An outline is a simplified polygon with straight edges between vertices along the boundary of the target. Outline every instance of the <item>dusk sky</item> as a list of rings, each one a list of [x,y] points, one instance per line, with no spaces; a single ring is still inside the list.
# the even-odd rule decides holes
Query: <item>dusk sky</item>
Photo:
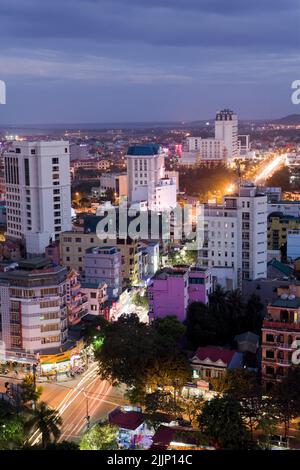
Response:
[[[300,78],[300,0],[50,0],[0,0],[0,79],[5,80],[7,87],[7,104],[0,107],[0,124],[53,123],[82,123],[195,120],[213,117],[217,109],[229,107],[235,110],[241,118],[261,118],[280,117],[292,113],[300,113],[300,107],[291,104],[291,82]]]

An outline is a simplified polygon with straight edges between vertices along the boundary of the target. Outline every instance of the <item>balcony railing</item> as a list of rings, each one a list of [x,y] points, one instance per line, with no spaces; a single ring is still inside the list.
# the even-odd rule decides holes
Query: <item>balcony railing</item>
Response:
[[[291,366],[291,364],[292,366],[291,361],[285,359],[277,358],[276,363],[280,365],[287,366]]]
[[[284,343],[278,343],[277,345],[278,349],[289,350],[293,350],[294,348],[293,349],[292,344]]]
[[[270,321],[269,320],[265,320],[263,323],[263,328],[280,329],[293,330],[300,331],[300,323],[284,322],[277,320],[278,321],[274,320]]]

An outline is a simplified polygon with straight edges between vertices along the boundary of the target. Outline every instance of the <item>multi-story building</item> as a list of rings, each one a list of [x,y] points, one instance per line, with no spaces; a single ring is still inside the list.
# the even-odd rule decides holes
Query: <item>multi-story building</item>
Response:
[[[100,185],[99,194],[105,194],[109,190],[113,191],[117,197],[119,197],[121,200],[128,196],[128,183],[127,174],[117,174],[111,173],[109,174],[105,174],[100,176]]]
[[[298,200],[294,201],[286,200],[279,200],[274,202],[270,202],[268,205],[268,214],[274,213],[275,212],[279,213],[279,212],[286,216],[291,216],[296,218],[300,217],[300,201]]]
[[[104,171],[109,169],[111,165],[111,161],[101,158],[87,158],[89,159],[79,160],[73,160],[71,163],[71,169],[73,174],[75,175],[77,170],[80,169],[89,170]]]
[[[218,268],[233,268],[234,280],[234,287],[241,287],[242,279],[249,279],[266,278],[267,274],[267,196],[259,192],[256,187],[250,184],[239,185],[237,194],[225,196],[222,205],[206,205],[204,209],[204,240],[203,247],[199,252],[198,262],[202,267]]]
[[[129,147],[127,154],[128,197],[129,204],[138,203],[146,203],[148,209],[155,211],[162,211],[176,206],[177,200],[177,191],[176,180],[174,177],[169,179],[165,177],[165,169],[164,160],[165,156],[161,147],[155,144],[146,144],[142,145],[136,145]]]
[[[76,160],[80,160],[89,158],[89,146],[86,144],[71,144],[70,147],[70,160],[72,161]]]
[[[287,236],[287,256],[288,260],[294,261],[295,260],[300,259],[300,230],[298,229],[296,230],[289,230]]]
[[[78,273],[74,270],[70,270],[67,275],[66,290],[66,300],[68,316],[68,324],[73,325],[79,324],[81,320],[88,312],[88,300],[86,295],[82,291]]]
[[[46,247],[50,241],[58,238],[60,233],[71,228],[71,204],[69,143],[64,141],[53,141],[29,142],[14,142],[10,148],[5,152],[5,173],[7,197],[7,234],[9,238],[25,241],[27,253],[32,255],[44,253]]]
[[[238,156],[238,119],[236,114],[232,111],[228,109],[225,109],[217,112],[215,122],[215,138],[218,140],[223,141],[227,152],[227,158],[230,160]]]
[[[195,267],[191,268],[184,266],[169,268],[164,268],[156,273],[150,281],[148,288],[149,312],[149,317],[151,321],[157,318],[163,318],[169,315],[175,315],[180,321],[184,321],[186,317],[186,311],[189,303],[197,301],[204,303],[208,303],[208,296],[211,292],[212,288],[210,271],[207,269],[203,269]]]
[[[291,286],[284,289],[278,289],[280,295],[277,299],[269,304],[267,308],[267,315],[264,320],[262,331],[262,377],[266,387],[271,386],[274,382],[282,380],[287,374],[289,369],[293,364],[293,353],[299,348],[300,340],[300,286]]]
[[[90,231],[86,233],[72,231],[64,232],[60,237],[60,251],[61,263],[70,269],[74,269],[80,273],[81,275],[84,274],[84,258],[86,250],[97,246],[101,247],[114,246],[121,252],[121,267],[123,283],[124,286],[137,283],[139,279],[139,254],[138,250],[139,246],[138,241],[131,238],[121,239],[122,238],[99,240],[95,231]]]
[[[211,138],[202,139],[201,137],[188,137],[185,144],[185,148],[182,160],[180,162],[183,164],[195,165],[199,164],[204,161],[219,162],[225,162],[227,157],[227,151],[224,143],[222,140]]]
[[[268,250],[279,250],[287,243],[288,231],[295,230],[300,228],[300,217],[295,217],[291,215],[286,215],[281,212],[274,212],[268,215]]]
[[[238,140],[238,122],[237,115],[225,108],[224,110],[217,112],[215,122],[215,138],[205,138],[189,136],[185,142],[182,157],[179,161],[179,164],[191,166],[203,163],[216,163],[220,162],[227,163],[238,156],[238,149],[240,148]],[[249,140],[247,140],[247,145],[249,145]]]
[[[105,283],[101,283],[97,285],[89,283],[82,281],[81,284],[81,290],[87,299],[87,313],[93,315],[102,315],[103,309],[106,304],[107,304],[108,300],[107,291],[107,287]]]
[[[67,339],[67,328],[68,324],[67,315],[66,294],[67,268],[59,266],[51,266],[45,258],[37,258],[20,262],[18,268],[0,273],[0,305],[2,337],[7,351],[24,351],[28,353],[39,353],[51,348],[60,348]]]
[[[107,287],[107,294],[110,299],[118,297],[122,290],[121,252],[114,246],[95,246],[86,250],[84,258],[84,264],[85,280],[87,283],[97,285],[105,283]]]

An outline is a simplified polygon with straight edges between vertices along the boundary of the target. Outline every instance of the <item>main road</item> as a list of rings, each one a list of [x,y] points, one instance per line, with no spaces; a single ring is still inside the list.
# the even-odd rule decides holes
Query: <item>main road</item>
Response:
[[[66,382],[55,382],[42,384],[43,390],[41,400],[46,402],[48,406],[57,410],[62,418],[63,422],[61,430],[61,435],[59,440],[78,441],[88,425],[88,415],[91,426],[101,419],[106,418],[108,413],[114,408],[119,405],[126,404],[123,395],[122,390],[111,386],[108,382],[101,380],[97,372],[98,364],[93,364],[89,369],[82,377]],[[0,392],[5,391],[5,382],[20,382],[14,379],[0,377]],[[40,439],[39,433],[35,433],[30,442],[34,444],[38,443]]]

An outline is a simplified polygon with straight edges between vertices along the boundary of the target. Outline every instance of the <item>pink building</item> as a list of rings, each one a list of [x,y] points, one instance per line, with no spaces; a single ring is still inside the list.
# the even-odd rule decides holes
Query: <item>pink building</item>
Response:
[[[191,268],[187,266],[178,266],[171,268],[164,268],[156,273],[150,282],[148,289],[149,311],[149,317],[151,321],[157,318],[163,318],[169,315],[175,315],[180,321],[184,321],[186,317],[186,311],[189,303],[197,301],[198,302],[207,303],[209,293],[211,293],[211,275],[209,270],[195,267]]]

